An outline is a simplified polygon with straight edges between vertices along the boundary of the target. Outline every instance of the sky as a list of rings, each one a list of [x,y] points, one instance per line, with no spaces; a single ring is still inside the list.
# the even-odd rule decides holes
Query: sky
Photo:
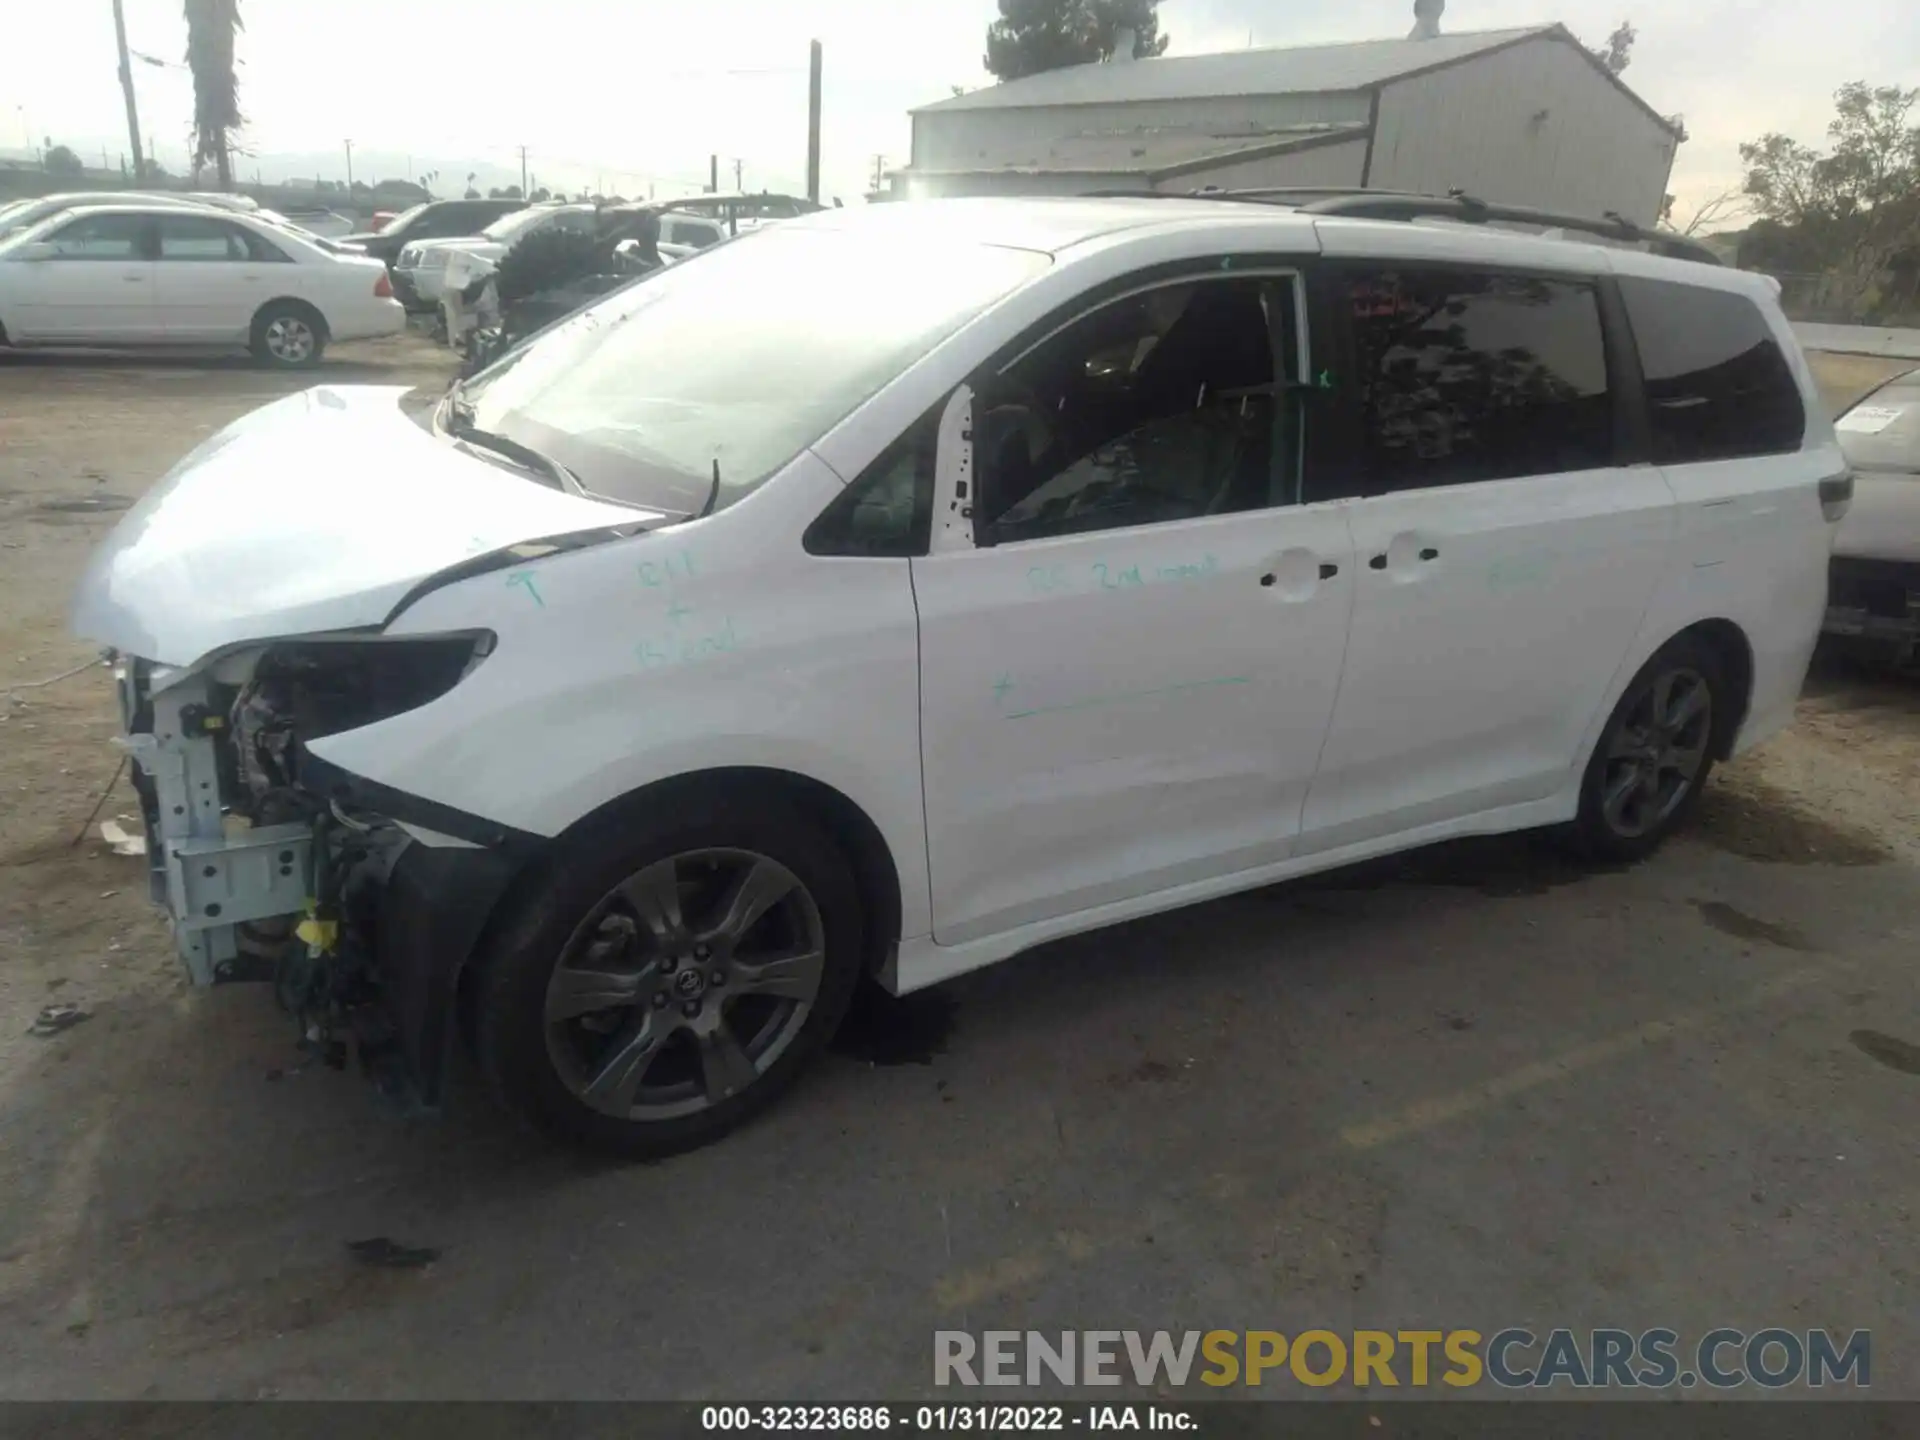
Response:
[[[909,108],[948,97],[953,86],[989,84],[980,62],[995,0],[528,0],[240,0],[247,28],[239,40],[245,178],[285,179],[290,171],[342,180],[353,141],[356,179],[437,168],[442,180],[480,166],[483,185],[517,177],[523,144],[534,183],[664,195],[702,187],[714,152],[730,189],[737,158],[746,188],[797,191],[804,187],[808,40],[824,42],[823,192],[853,201],[868,188],[877,156],[904,165],[910,150]],[[1920,87],[1920,5],[1913,0],[1502,0],[1451,0],[1442,28],[1460,32],[1559,21],[1596,46],[1625,17],[1641,31],[1626,81],[1663,114],[1683,114],[1692,138],[1681,150],[1673,182],[1681,214],[1739,183],[1738,143],[1774,129],[1821,144],[1835,88],[1852,79]],[[109,0],[0,0],[0,153],[24,151],[30,134],[118,164],[127,143]],[[1161,23],[1177,53],[1402,36],[1412,24],[1412,0],[1161,0]],[[184,169],[192,104],[180,0],[123,0],[130,47],[165,63],[134,62],[142,125],[170,170]]]

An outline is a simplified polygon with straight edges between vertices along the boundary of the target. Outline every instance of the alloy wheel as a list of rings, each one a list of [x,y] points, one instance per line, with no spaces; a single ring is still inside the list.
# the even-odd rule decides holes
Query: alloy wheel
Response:
[[[593,1109],[626,1121],[664,1121],[710,1109],[744,1092],[772,1067],[804,1028],[825,976],[825,937],[819,907],[799,877],[770,857],[742,849],[707,849],[679,854],[639,870],[606,895],[570,937],[548,983],[544,1014],[548,1055],[556,1072],[575,1096]]]
[[[1624,711],[1607,743],[1601,786],[1601,809],[1606,825],[1622,839],[1637,839],[1652,833],[1676,812],[1699,783],[1709,760],[1713,721],[1711,685],[1702,673],[1678,666],[1657,673]]]
[[[264,335],[266,347],[272,356],[283,363],[298,364],[310,359],[314,351],[317,338],[311,324],[296,316],[280,314],[267,325]]]

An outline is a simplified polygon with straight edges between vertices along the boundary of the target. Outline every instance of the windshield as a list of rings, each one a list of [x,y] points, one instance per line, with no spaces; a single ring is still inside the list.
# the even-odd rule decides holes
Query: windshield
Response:
[[[49,215],[54,214],[64,207],[62,202],[50,202],[36,199],[16,203],[0,213],[0,237],[11,236],[24,230]]]
[[[429,202],[421,202],[398,213],[388,222],[384,228],[389,231],[397,231],[408,225],[426,209]]]
[[[539,225],[556,213],[555,209],[535,208],[512,212],[494,221],[479,233],[491,241],[510,243],[526,231]]]
[[[668,267],[579,313],[469,382],[462,394],[476,425],[540,450],[577,474],[588,490],[635,504],[691,515],[704,508],[717,466],[721,481],[716,509],[739,500],[943,339],[1052,263],[1046,254],[973,243],[904,242],[896,235],[773,227]]]

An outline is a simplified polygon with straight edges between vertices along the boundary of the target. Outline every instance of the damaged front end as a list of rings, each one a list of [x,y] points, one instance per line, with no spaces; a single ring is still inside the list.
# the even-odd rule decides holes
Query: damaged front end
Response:
[[[392,1096],[436,1104],[458,972],[531,840],[349,775],[309,752],[308,742],[392,717],[439,699],[486,660],[494,637],[483,632],[425,637],[323,636],[248,648],[186,672],[128,658],[117,665],[120,705],[146,826],[152,896],[171,914],[178,953],[195,985],[268,982],[310,1053],[341,1067],[353,1041],[367,1069]]]

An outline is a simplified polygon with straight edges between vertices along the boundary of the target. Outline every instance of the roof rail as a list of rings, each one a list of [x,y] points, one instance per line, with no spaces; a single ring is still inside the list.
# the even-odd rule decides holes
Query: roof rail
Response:
[[[1457,190],[1445,197],[1393,194],[1344,194],[1300,204],[1301,211],[1317,215],[1407,221],[1423,218],[1449,218],[1468,224],[1502,222],[1581,232],[1626,243],[1643,244],[1658,255],[1719,266],[1724,262],[1711,248],[1685,237],[1648,230],[1611,211],[1598,219],[1565,215],[1524,207],[1491,204]],[[1248,192],[1222,192],[1231,195]]]
[[[1523,207],[1492,204],[1457,190],[1446,196],[1351,187],[1278,187],[1229,190],[1209,187],[1187,192],[1116,189],[1087,192],[1081,198],[1149,199],[1196,199],[1289,206],[1309,215],[1407,221],[1423,218],[1446,218],[1469,224],[1501,222],[1580,232],[1631,244],[1644,244],[1656,255],[1719,266],[1725,262],[1712,249],[1687,237],[1646,229],[1611,211],[1599,218],[1570,216]]]

